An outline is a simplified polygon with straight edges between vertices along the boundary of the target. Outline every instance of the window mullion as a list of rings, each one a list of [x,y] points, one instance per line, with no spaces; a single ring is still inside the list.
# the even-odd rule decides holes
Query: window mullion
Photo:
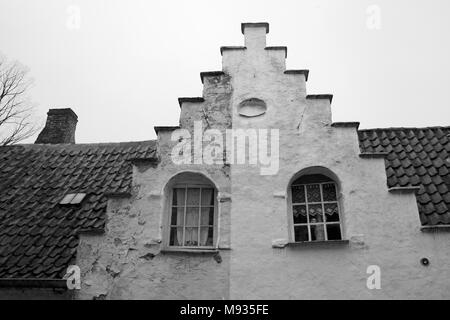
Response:
[[[292,238],[294,242],[296,242],[295,233],[295,227],[294,214],[293,216],[294,211],[293,198],[293,190],[292,185],[290,189],[291,195],[291,213],[292,229],[291,227],[292,233],[291,238]]]
[[[339,226],[341,237],[341,239],[344,239],[343,231],[343,227],[342,225],[343,221],[341,219],[341,212],[340,203],[339,201],[336,202],[338,213],[337,211],[338,216]],[[338,201],[338,192],[338,191],[336,183],[335,185],[335,196]]]
[[[187,203],[187,199],[188,189],[186,185],[185,192],[185,196],[184,211],[183,228],[183,241],[182,246],[185,246],[185,241],[186,223],[186,215]]]
[[[201,222],[201,218],[202,206],[201,208],[202,202],[202,188],[200,188],[199,201],[199,211],[198,228],[198,243],[197,241],[198,246],[200,246],[200,242]]]
[[[326,221],[325,212],[323,196],[323,184],[320,184],[320,192],[321,200],[322,214],[323,224],[324,230],[325,240],[328,240],[327,230],[326,225]]]
[[[305,199],[306,211],[307,221],[308,237],[308,241],[311,241],[312,237],[311,234],[309,218],[309,210],[307,194],[307,189],[305,184],[304,186]]]

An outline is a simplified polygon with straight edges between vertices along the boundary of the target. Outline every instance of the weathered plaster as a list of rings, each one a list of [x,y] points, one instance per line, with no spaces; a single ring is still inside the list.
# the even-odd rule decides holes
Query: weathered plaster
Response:
[[[326,99],[306,100],[305,80],[302,75],[286,75],[281,53],[261,50],[265,44],[263,40],[264,28],[251,28],[245,32],[247,50],[227,51],[223,54],[224,71],[231,75],[233,90],[232,104],[233,128],[280,128],[280,171],[274,176],[260,176],[256,166],[236,165],[231,166],[232,195],[231,234],[232,254],[230,264],[230,298],[235,299],[288,299],[435,298],[449,298],[450,256],[446,253],[449,249],[449,233],[425,234],[420,231],[420,222],[414,194],[394,194],[387,192],[384,159],[363,159],[358,156],[360,152],[355,128],[332,128],[330,102]],[[338,177],[341,190],[341,207],[345,239],[351,239],[350,245],[295,246],[282,249],[272,249],[273,241],[279,239],[292,239],[289,228],[290,218],[287,198],[272,196],[282,190],[289,191],[289,182],[296,173],[303,169],[318,166],[328,168]],[[239,103],[251,96],[267,101],[268,113],[259,119],[243,119],[236,111]],[[378,265],[381,269],[381,290],[370,290],[365,286],[368,276],[366,272],[368,265]],[[421,257],[429,257],[433,262],[427,268],[420,264]]]
[[[84,299],[98,298],[145,299],[223,299],[323,299],[448,298],[450,290],[450,254],[450,235],[444,231],[422,233],[414,193],[397,194],[388,191],[383,158],[361,158],[356,129],[351,127],[332,127],[330,99],[307,99],[305,73],[285,73],[285,50],[266,50],[266,28],[249,27],[244,29],[246,49],[222,50],[224,74],[204,78],[204,101],[184,102],[181,109],[180,126],[192,132],[194,120],[202,120],[204,128],[227,129],[263,128],[280,130],[280,167],[276,175],[262,176],[257,165],[175,165],[169,155],[176,142],[170,140],[172,130],[158,132],[159,165],[143,169],[135,167],[133,179],[134,189],[131,198],[111,199],[108,208],[106,230],[103,236],[82,235],[77,260],[82,270],[82,288],[77,297]],[[164,227],[167,216],[167,184],[181,172],[197,172],[210,180],[218,188],[219,238],[217,244],[221,259],[213,254],[163,253],[165,232]],[[302,169],[324,167],[335,175],[340,188],[341,218],[343,222],[343,236],[350,243],[292,246],[291,224],[289,183]],[[262,99],[268,108],[263,115],[253,118],[241,117],[238,112],[238,104],[250,98]],[[381,269],[381,290],[369,290],[366,286],[368,265],[378,265]],[[432,262],[427,268],[419,263],[424,256]]]
[[[160,130],[158,134],[158,152],[161,162],[144,170],[135,166],[133,173],[134,189],[131,198],[111,199],[108,205],[105,236],[82,236],[78,252],[78,263],[82,271],[82,289],[78,294],[78,298],[83,299],[101,298],[110,299],[229,299],[229,277],[230,217],[231,209],[229,167],[225,165],[174,164],[171,157],[171,151],[178,142],[171,139],[172,130]],[[194,173],[208,180],[215,186],[218,197],[218,237],[216,247],[222,249],[219,253],[164,252],[169,229],[164,228],[168,220],[168,186],[175,176]],[[204,103],[186,102],[182,105],[180,121],[181,128],[188,129],[192,134],[194,121],[202,121],[205,129],[212,127],[223,131],[231,126],[231,118],[229,110],[231,90],[228,76],[205,77]]]

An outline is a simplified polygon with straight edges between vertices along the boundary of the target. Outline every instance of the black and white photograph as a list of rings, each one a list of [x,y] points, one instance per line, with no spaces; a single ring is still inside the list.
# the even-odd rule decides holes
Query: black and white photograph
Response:
[[[177,303],[164,305],[171,313],[168,319],[276,318],[276,301],[321,300],[450,300],[450,100],[450,2],[446,0],[295,0],[265,1],[169,0],[165,1],[121,0],[0,0],[0,300],[144,300]]]

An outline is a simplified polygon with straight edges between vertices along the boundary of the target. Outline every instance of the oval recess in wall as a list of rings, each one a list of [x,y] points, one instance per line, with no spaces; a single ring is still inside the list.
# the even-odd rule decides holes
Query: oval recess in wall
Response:
[[[267,108],[266,103],[262,100],[256,98],[252,98],[244,101],[239,104],[238,108],[238,112],[241,116],[248,117],[255,117],[260,116],[266,113]]]

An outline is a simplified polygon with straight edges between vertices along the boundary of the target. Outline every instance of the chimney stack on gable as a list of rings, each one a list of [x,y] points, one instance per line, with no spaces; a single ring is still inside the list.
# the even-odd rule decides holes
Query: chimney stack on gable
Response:
[[[241,30],[245,37],[245,47],[249,49],[264,49],[266,46],[266,34],[269,33],[269,24],[265,22],[261,22],[257,23],[241,23]]]
[[[50,109],[47,115],[48,115],[45,127],[44,128],[39,135],[35,143],[36,144],[75,144],[75,135],[76,127],[78,120],[77,116],[73,110],[69,108],[63,109]]]

